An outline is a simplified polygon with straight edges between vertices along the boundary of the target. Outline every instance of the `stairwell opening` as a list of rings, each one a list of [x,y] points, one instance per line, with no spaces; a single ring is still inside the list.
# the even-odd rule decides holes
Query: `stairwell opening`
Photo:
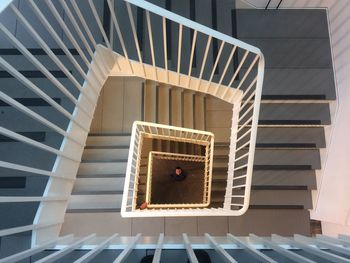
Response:
[[[209,206],[211,193],[211,178],[213,158],[214,134],[208,132],[152,123],[135,121],[133,126],[129,154],[123,198],[123,202],[127,205],[127,212],[144,212],[140,207],[146,202],[148,206],[142,207],[156,212],[164,209],[173,209],[204,208]],[[181,167],[186,174],[186,179],[182,181],[175,181],[172,177],[172,173],[177,167]]]

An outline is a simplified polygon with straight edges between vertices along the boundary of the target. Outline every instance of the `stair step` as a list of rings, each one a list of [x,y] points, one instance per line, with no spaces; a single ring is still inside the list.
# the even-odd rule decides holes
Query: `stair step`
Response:
[[[126,146],[85,146],[84,150],[85,148],[85,150],[88,149],[99,149],[97,150],[101,149],[99,150],[108,149],[106,150],[111,149],[129,149],[129,146],[125,145]]]
[[[193,129],[194,127],[194,94],[192,91],[188,91],[186,90],[183,94],[183,124],[185,128],[189,128]]]
[[[66,213],[120,213],[121,209],[119,208],[104,208],[86,209],[78,209],[74,208],[72,209],[68,209],[67,208]]]
[[[107,160],[112,158],[115,159],[122,159],[127,160],[128,156],[129,149],[127,148],[118,148],[120,149],[113,148],[109,148],[107,149],[85,149],[83,153],[82,160],[85,161],[93,161],[91,160],[100,161]]]
[[[316,143],[256,143],[255,148],[256,146],[256,150],[267,149],[273,149],[277,150],[282,149],[294,150],[303,149],[319,149],[319,148]],[[225,155],[226,157],[229,153],[229,144],[224,144],[226,145],[215,145],[214,150],[214,155],[221,156]],[[245,148],[248,149],[248,146]]]
[[[296,166],[308,165],[315,169],[321,169],[321,164],[320,159],[319,150],[315,149],[256,149],[255,153],[254,162],[254,167],[256,168],[261,167],[265,165],[274,165],[278,166],[283,165],[298,165]],[[228,155],[214,155],[214,167],[226,167],[229,159]],[[238,157],[246,152],[242,152]]]
[[[313,119],[307,120],[267,120],[259,119],[258,124],[259,125],[330,125],[330,123],[323,123],[322,120]]]
[[[305,207],[302,205],[251,205],[250,204],[249,209],[259,209],[264,210],[269,209],[282,210],[286,209],[293,210],[305,210]]]
[[[182,109],[183,105],[182,98],[182,90],[178,88],[173,87],[171,90],[171,109],[170,113],[171,121],[171,125],[179,127],[183,126],[182,125]]]
[[[261,107],[259,117],[259,125],[330,125],[330,112],[329,103],[288,103],[271,103],[269,104],[262,104]],[[243,122],[246,120],[242,120],[242,124]]]
[[[86,194],[82,195],[72,195],[69,202],[68,206],[68,210],[75,209],[120,209],[121,202],[122,200],[122,194],[103,194],[99,195],[91,194],[93,195]]]
[[[252,185],[283,185],[288,186],[286,185],[295,186],[306,186],[310,189],[316,189],[316,180],[315,171],[311,170],[289,170],[291,171],[285,170],[255,170],[253,173],[253,178]]]
[[[93,136],[88,136],[86,143],[87,146],[129,146],[130,144],[130,135],[91,135]]]
[[[325,148],[325,136],[323,128],[303,128],[303,127],[285,128],[282,127],[278,128],[260,127],[262,128],[258,128],[257,137],[257,144],[270,144],[268,143],[277,144],[286,144],[290,143],[295,144],[311,144],[316,145],[317,148]]]
[[[94,191],[123,191],[124,183],[125,178],[120,177],[120,178],[103,177],[99,177],[97,178],[77,178],[74,185],[73,189],[73,193],[81,192]]]
[[[100,160],[84,160],[80,163],[120,163],[127,162],[127,159],[104,159]],[[109,156],[109,158],[113,157],[114,156]]]
[[[170,123],[170,106],[171,108],[170,101],[170,87],[162,84],[158,86],[157,93],[158,91],[157,109],[157,123],[162,124],[169,125]]]
[[[88,134],[88,136],[95,137],[113,136],[131,136],[131,133],[119,132],[92,132]]]
[[[103,190],[97,189],[99,190],[88,190],[74,191],[73,190],[72,195],[82,196],[85,195],[97,195],[95,196],[102,195],[122,195],[123,193],[123,191],[122,190],[116,191],[118,190]]]
[[[146,80],[144,88],[144,120],[148,122],[156,122],[156,109],[157,93],[156,84],[154,81]]]
[[[194,97],[194,128],[198,130],[205,130],[205,99],[204,94],[200,93],[196,93]]]
[[[300,206],[306,209],[312,209],[312,199],[310,191],[306,190],[251,190],[250,205],[269,206],[286,206],[284,205]],[[222,193],[218,192],[213,192],[212,194],[213,202],[218,202],[224,200]]]
[[[263,148],[273,148],[271,149],[278,148],[286,148],[290,149],[297,148],[305,148],[316,149],[318,148],[316,144],[314,143],[256,143],[256,149]],[[216,149],[214,149],[214,154],[221,155],[228,155],[229,153],[229,144],[228,144],[224,146],[215,146]]]
[[[326,95],[322,94],[263,94],[261,97],[262,100],[318,100],[322,101],[323,100],[327,100]]]
[[[256,148],[312,148],[317,148],[317,145],[314,143],[257,143],[256,146]]]
[[[314,170],[312,166],[310,165],[254,165],[253,170],[254,168],[254,172],[257,171],[303,171],[312,171]],[[220,167],[214,167],[213,169],[213,173],[218,174],[223,174],[227,173],[227,167],[222,167],[218,166]]]
[[[81,174],[79,175],[78,173],[77,178],[123,178],[125,177],[125,173],[120,173],[122,174],[87,174],[83,175]]]
[[[253,185],[251,186],[251,190],[257,191],[270,190],[288,191],[291,190],[308,190],[308,187],[304,185],[285,185],[279,184],[281,185]],[[214,181],[212,185],[212,191],[215,192],[225,192],[226,190],[226,183],[222,182],[218,183]],[[244,187],[240,187],[242,188],[235,188],[236,191],[244,190]]]
[[[316,178],[314,170],[290,170],[292,171],[284,170],[253,170],[252,184],[252,188],[263,187],[283,187],[287,190],[287,187],[303,187],[309,189],[316,189]],[[214,172],[212,176],[213,180],[213,185],[219,186],[226,189],[227,177],[226,173],[221,174],[217,174]]]
[[[79,168],[78,171],[78,175],[93,175],[104,174],[102,175],[109,174],[125,174],[127,163],[125,162],[120,162],[100,163],[94,163],[90,162],[92,163],[81,163]]]
[[[251,197],[251,201],[252,205],[303,205],[305,209],[312,209],[312,200],[311,191],[307,190],[286,190],[256,190],[252,191]]]
[[[312,165],[254,165],[254,170],[313,170],[313,169]]]
[[[310,215],[308,210],[304,210],[296,206],[286,206],[283,210],[283,206],[261,206],[250,206],[248,210],[244,215],[236,217],[229,217],[229,223],[232,228],[230,232],[236,235],[241,236],[249,235],[249,233],[255,233],[261,236],[269,236],[273,233],[285,236],[292,236],[296,233],[306,235],[310,235]]]

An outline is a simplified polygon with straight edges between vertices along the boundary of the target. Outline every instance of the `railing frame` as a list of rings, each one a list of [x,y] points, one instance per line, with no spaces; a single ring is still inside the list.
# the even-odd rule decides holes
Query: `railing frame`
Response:
[[[207,207],[210,203],[210,199],[206,197],[211,195],[207,193],[211,191],[210,184],[211,177],[205,175],[210,174],[208,170],[210,169],[208,164],[207,159],[210,160],[210,155],[206,156],[173,153],[154,151],[150,151],[148,157],[148,170],[147,174],[146,195],[147,208],[155,208],[159,209],[164,208],[200,208]],[[154,158],[158,156],[158,159],[179,160],[183,161],[198,162],[204,163],[204,169],[203,178],[204,176],[203,185],[203,201],[200,203],[176,203],[176,200],[174,200],[174,203],[158,204],[152,204],[151,199],[152,201],[152,184],[153,166]]]
[[[131,8],[136,6],[146,11],[147,27],[152,38],[152,15],[161,16],[163,26],[164,62],[164,68],[157,67],[154,54],[152,52],[152,65],[145,64],[138,51],[139,61],[132,60],[127,55],[124,43],[124,56],[120,55],[113,51],[113,47],[102,27],[93,0],[89,0],[89,6],[99,30],[97,33],[102,35],[107,47],[100,45],[91,31],[90,27],[75,0],[69,0],[73,8],[67,18],[73,23],[70,29],[50,0],[45,0],[46,5],[58,23],[59,27],[77,51],[83,63],[71,54],[66,44],[55,31],[40,8],[32,0],[28,0],[28,4],[53,39],[63,51],[68,59],[83,79],[83,84],[79,83],[76,78],[64,65],[45,42],[35,28],[9,0],[9,7],[5,10],[10,10],[17,16],[27,32],[32,35],[35,41],[45,52],[55,65],[63,71],[71,83],[79,92],[78,98],[74,98],[36,58],[32,56],[24,46],[9,34],[10,39],[44,75],[74,103],[75,107],[73,113],[69,113],[44,93],[40,92],[35,85],[4,60],[3,65],[22,83],[44,98],[64,116],[70,120],[68,127],[63,129],[1,92],[0,96],[5,101],[34,120],[39,122],[58,133],[64,136],[61,147],[57,150],[24,138],[4,129],[4,133],[40,149],[56,154],[56,161],[51,171],[38,169],[13,163],[0,161],[0,167],[41,175],[50,176],[32,226],[33,233],[32,240],[33,245],[45,242],[58,235],[77,172],[79,163],[100,92],[108,76],[134,76],[211,95],[233,104],[233,118],[232,127],[228,177],[233,182],[228,184],[226,193],[227,199],[224,207],[217,209],[188,210],[182,214],[186,216],[235,215],[241,215],[246,211],[249,205],[250,188],[253,164],[258,117],[264,70],[264,57],[259,49],[250,45],[173,13],[143,0],[125,0],[127,7],[131,28],[135,27]],[[224,45],[230,45],[231,50],[230,61],[239,48],[245,50],[245,54],[255,54],[255,62],[258,61],[256,82],[249,87],[254,93],[243,92],[240,88],[255,64],[250,64],[246,73],[236,88],[229,86],[234,83],[239,70],[234,73],[228,86],[223,84],[227,68],[220,79],[220,83],[213,82],[213,73],[209,79],[204,79],[203,72],[206,65],[208,51],[214,38],[221,41],[220,52],[215,62],[216,68]],[[191,50],[191,65],[198,34],[203,34],[207,37],[203,58],[204,62],[200,69],[199,78],[193,77],[191,66],[185,74],[180,72],[181,57],[178,57],[176,71],[170,71],[168,66],[166,44],[166,22],[176,23],[179,27],[179,36],[187,28],[193,30],[195,35],[193,39]],[[236,158],[236,146],[233,141],[237,142],[237,135],[244,128],[250,128],[250,133],[248,155]],[[238,210],[233,210],[229,197],[236,196],[231,193],[235,185],[241,185],[238,180],[245,178],[244,200],[240,205]],[[247,158],[247,171],[244,177],[234,177],[235,161]],[[122,31],[119,25],[115,12],[111,12],[111,23],[122,41]],[[250,106],[249,111],[252,115],[247,122],[241,114],[246,104]],[[79,41],[86,47],[93,46],[87,50],[90,57],[80,48]],[[246,55],[239,65],[240,70],[246,63]],[[181,54],[182,39],[180,36],[178,54]],[[154,52],[154,39],[150,38],[150,46]],[[59,2],[63,8],[67,9],[66,3],[62,0]],[[108,0],[108,7],[113,10],[113,3]],[[174,212],[168,212],[168,216],[179,216]],[[152,216],[149,212],[145,211],[142,216]],[[87,66],[87,73],[83,69],[81,64]],[[82,24],[82,29],[77,25],[78,21]],[[135,166],[128,169],[139,169]],[[133,154],[134,148],[128,153]],[[135,43],[139,49],[136,37]],[[253,101],[253,107],[248,103]],[[129,216],[139,216],[134,213]],[[243,125],[239,123],[245,121]]]

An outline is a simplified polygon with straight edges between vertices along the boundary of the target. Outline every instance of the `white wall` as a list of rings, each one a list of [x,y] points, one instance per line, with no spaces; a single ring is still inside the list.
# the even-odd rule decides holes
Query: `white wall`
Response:
[[[322,220],[323,230],[323,234],[334,235],[341,233],[350,234],[350,1],[346,0],[283,0],[279,8],[307,8],[324,7],[328,9],[331,41],[336,79],[337,93],[337,103],[330,106],[333,112],[332,127],[326,129],[326,134],[328,138],[327,145],[327,151],[322,152],[323,164],[323,168],[318,177],[318,192],[314,195],[315,207],[311,214],[312,218],[318,220]],[[263,0],[241,0],[240,7],[248,7],[247,3],[242,2],[248,2],[263,9],[268,1]],[[275,7],[279,1],[273,0],[270,5],[271,8]]]

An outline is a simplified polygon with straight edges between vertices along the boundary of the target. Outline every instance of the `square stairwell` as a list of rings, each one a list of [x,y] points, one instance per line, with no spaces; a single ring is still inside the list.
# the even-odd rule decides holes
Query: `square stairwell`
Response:
[[[149,151],[146,191],[146,196],[145,200],[148,204],[147,208],[160,208],[207,207],[210,202],[210,196],[207,196],[207,192],[210,192],[208,178],[206,176],[207,165],[205,155],[196,155],[173,153],[165,152]],[[175,168],[180,167],[183,171],[184,179],[176,181]]]
[[[210,204],[211,188],[211,176],[213,164],[214,135],[209,132],[152,123],[136,121],[133,126],[123,197],[122,210],[122,215],[128,217],[157,216],[170,216],[175,213],[178,215],[185,214],[205,208]],[[174,170],[178,166],[182,167],[188,174],[185,180],[180,182],[173,182],[170,175]],[[148,203],[147,209],[140,209],[140,205],[144,202]]]

